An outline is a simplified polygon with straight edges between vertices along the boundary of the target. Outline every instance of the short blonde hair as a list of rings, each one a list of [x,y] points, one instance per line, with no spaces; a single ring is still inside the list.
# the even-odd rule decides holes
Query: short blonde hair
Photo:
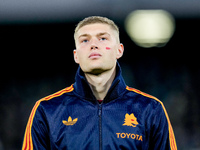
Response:
[[[91,24],[100,23],[109,25],[112,29],[116,31],[118,36],[117,38],[119,39],[119,29],[117,25],[111,20],[105,17],[97,16],[92,16],[88,17],[79,22],[75,29],[74,36],[74,40],[76,35],[78,31],[78,30],[84,26]]]

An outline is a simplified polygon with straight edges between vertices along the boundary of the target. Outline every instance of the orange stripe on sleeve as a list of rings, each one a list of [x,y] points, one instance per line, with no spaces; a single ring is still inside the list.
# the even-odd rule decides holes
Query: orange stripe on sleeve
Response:
[[[134,88],[131,88],[127,86],[126,88],[127,90],[135,92],[142,95],[153,99],[157,101],[161,104],[163,109],[165,113],[166,119],[167,117],[168,124],[169,136],[170,146],[171,150],[177,150],[177,147],[175,138],[172,126],[171,127],[171,123],[166,110],[163,103],[158,99],[155,97],[140,91]]]
[[[72,86],[66,88],[51,95],[43,98],[37,101],[33,108],[29,117],[25,132],[23,143],[22,150],[33,150],[33,145],[31,132],[33,120],[37,109],[40,104],[42,101],[46,101],[51,99],[55,97],[57,97],[65,93],[67,93],[73,91],[74,87],[73,89],[73,85],[70,85]]]

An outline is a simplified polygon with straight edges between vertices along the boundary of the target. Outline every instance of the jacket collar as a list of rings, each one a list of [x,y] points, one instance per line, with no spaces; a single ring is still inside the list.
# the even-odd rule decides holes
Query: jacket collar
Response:
[[[76,74],[74,86],[74,90],[75,94],[82,98],[83,99],[90,101],[94,103],[98,102],[93,94],[88,82],[87,81],[82,70],[81,69],[79,65],[79,67]],[[126,89],[126,85],[123,78],[121,74],[121,69],[119,63],[117,63],[116,68],[116,75],[114,80],[105,98],[104,99],[103,103],[107,103],[117,98],[124,93]]]

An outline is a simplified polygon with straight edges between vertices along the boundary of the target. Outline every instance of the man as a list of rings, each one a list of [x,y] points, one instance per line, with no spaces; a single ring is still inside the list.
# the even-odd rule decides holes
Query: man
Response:
[[[83,150],[114,150],[123,149],[132,150],[136,149],[143,150],[151,149],[164,150],[169,149],[176,150],[176,143],[172,127],[169,118],[162,102],[152,96],[130,87],[126,86],[121,74],[121,70],[117,61],[123,54],[124,48],[119,39],[119,31],[114,22],[104,17],[92,16],[85,19],[79,23],[75,30],[74,37],[75,38],[76,50],[74,50],[74,60],[79,66],[76,76],[76,81],[73,85],[47,97],[37,101],[32,111],[27,125],[22,150],[30,149],[39,150],[46,149],[50,149],[54,150],[58,149]]]

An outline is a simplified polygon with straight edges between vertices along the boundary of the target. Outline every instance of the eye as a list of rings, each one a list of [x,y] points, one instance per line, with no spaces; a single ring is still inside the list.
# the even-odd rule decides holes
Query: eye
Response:
[[[89,41],[86,39],[81,41],[83,42],[81,43],[87,43]]]
[[[104,41],[108,39],[105,38],[104,37],[100,38],[100,41]]]
[[[82,42],[80,43],[86,43],[90,40],[85,39],[80,41]]]

